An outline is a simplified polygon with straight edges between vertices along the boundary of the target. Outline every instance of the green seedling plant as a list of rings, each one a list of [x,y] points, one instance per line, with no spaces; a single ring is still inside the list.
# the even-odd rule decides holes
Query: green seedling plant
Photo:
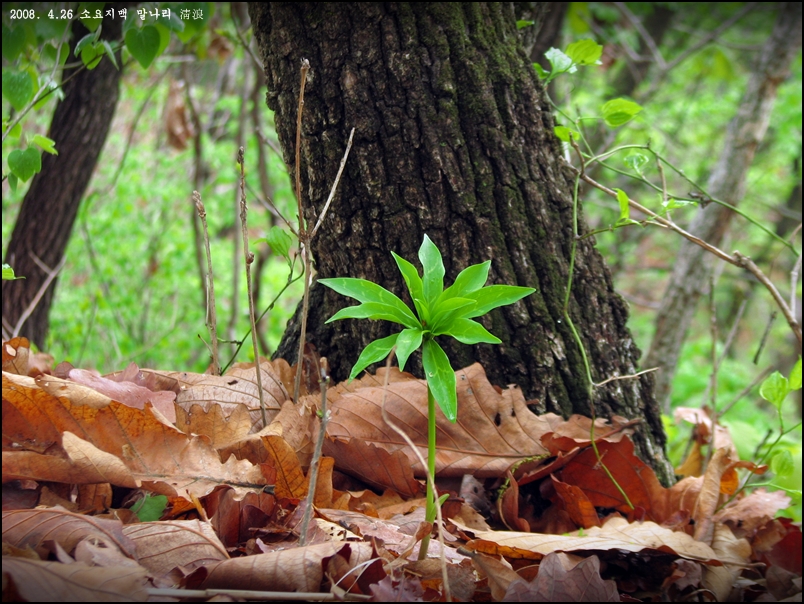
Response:
[[[534,292],[534,288],[504,285],[486,285],[491,260],[465,268],[450,287],[443,289],[445,270],[441,253],[426,234],[418,253],[423,269],[422,277],[413,264],[392,252],[413,301],[415,312],[393,293],[371,281],[354,278],[339,278],[319,279],[319,282],[341,294],[358,300],[362,304],[341,309],[326,322],[350,318],[361,319],[389,320],[405,326],[401,332],[373,341],[362,351],[349,376],[350,381],[371,364],[383,360],[395,348],[401,371],[411,354],[420,347],[427,386],[428,408],[428,470],[431,477],[435,477],[436,439],[436,402],[448,420],[455,422],[457,418],[456,378],[446,354],[436,341],[435,336],[450,336],[465,344],[487,343],[498,344],[500,340],[474,319],[495,308],[513,303]],[[431,523],[435,520],[437,503],[430,480],[427,480],[426,521]],[[423,540],[420,550],[420,560],[426,556],[430,536]]]

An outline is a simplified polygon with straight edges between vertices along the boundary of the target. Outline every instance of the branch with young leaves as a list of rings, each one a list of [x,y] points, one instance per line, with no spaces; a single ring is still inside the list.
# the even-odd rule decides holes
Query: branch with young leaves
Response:
[[[572,138],[570,143],[575,150],[581,164],[580,169],[570,165],[571,169],[579,173],[579,178],[588,184],[602,191],[622,203],[626,201],[628,206],[648,216],[657,224],[674,231],[680,235],[724,261],[748,271],[768,290],[780,309],[797,340],[800,352],[802,344],[802,329],[791,307],[784,299],[773,283],[751,259],[737,251],[730,254],[707,242],[683,229],[671,220],[658,214],[627,196],[624,192],[611,189],[599,183],[587,175],[585,169],[586,165],[584,157],[577,143]]]

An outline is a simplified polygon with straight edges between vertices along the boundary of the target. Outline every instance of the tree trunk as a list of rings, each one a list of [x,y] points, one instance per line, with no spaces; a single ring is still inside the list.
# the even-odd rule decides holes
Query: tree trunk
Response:
[[[495,311],[482,321],[504,344],[468,346],[439,338],[455,369],[480,361],[493,384],[519,384],[534,410],[590,415],[592,409],[582,354],[562,313],[573,237],[572,179],[565,170],[549,107],[517,32],[512,4],[497,3],[251,3],[250,14],[267,75],[268,106],[275,111],[276,128],[291,175],[295,169],[295,136],[301,60],[309,59],[312,68],[306,85],[301,156],[302,195],[309,223],[318,216],[335,177],[351,127],[356,129],[353,147],[331,209],[312,247],[320,277],[351,276],[376,281],[410,302],[390,250],[414,262],[425,232],[444,254],[447,285],[466,266],[492,258],[490,282],[535,287],[538,291],[517,304]],[[614,290],[607,270],[591,239],[578,240],[569,314],[582,337],[594,381],[635,373],[640,353],[626,327],[627,307]],[[380,321],[324,321],[352,301],[314,284],[311,294],[308,340],[329,360],[333,379],[344,380],[365,344],[398,330],[398,325]],[[673,479],[663,451],[665,439],[649,375],[592,388],[596,414],[645,418],[636,446],[665,482]],[[296,311],[277,354],[293,361],[297,353],[299,317]],[[421,376],[420,356],[412,356],[411,370]]]
[[[800,2],[782,3],[775,26],[763,49],[758,63],[749,81],[739,108],[728,126],[721,154],[709,178],[706,189],[706,194],[735,206],[739,204],[745,192],[747,172],[759,144],[765,135],[778,88],[788,75],[791,64],[801,45],[802,8]],[[658,366],[656,395],[665,409],[669,410],[672,379],[676,370],[681,349],[701,296],[708,291],[714,257],[686,239],[681,242],[671,278],[662,300],[662,304],[656,319],[656,330],[645,362],[646,366]],[[734,212],[721,204],[711,203],[696,215],[689,227],[689,232],[712,245],[719,246],[728,231]]]
[[[93,173],[113,118],[118,99],[121,71],[105,56],[94,70],[79,68],[63,72],[64,98],[58,103],[54,112],[48,136],[56,142],[57,155],[43,154],[41,171],[35,175],[22,203],[6,253],[4,261],[13,267],[17,275],[26,277],[3,285],[2,310],[4,323],[13,327],[32,302],[49,274],[34,261],[34,255],[51,270],[59,265],[64,255],[80,203]],[[44,348],[49,325],[49,312],[57,280],[53,281],[23,325],[19,334],[27,337],[40,347]],[[122,20],[105,18],[101,38],[109,40],[119,40],[122,30]],[[76,20],[72,27],[73,44],[89,33],[80,21]]]

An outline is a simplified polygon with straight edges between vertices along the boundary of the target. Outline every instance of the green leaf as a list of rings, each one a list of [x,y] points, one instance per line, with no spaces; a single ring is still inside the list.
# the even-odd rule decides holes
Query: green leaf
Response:
[[[17,185],[19,181],[18,177],[12,172],[9,172],[7,176],[9,184],[10,187],[12,192],[16,192],[17,188]]]
[[[797,390],[801,389],[802,385],[802,358],[799,356],[798,360],[792,369],[790,374],[789,381],[789,387],[791,391]]]
[[[394,346],[400,334],[397,333],[382,339],[376,340],[367,345],[361,353],[350,374],[349,381],[353,380],[355,377],[369,365],[385,358]]]
[[[423,268],[423,297],[432,312],[434,306],[443,289],[443,279],[445,271],[441,254],[437,247],[425,233],[423,242],[419,250],[419,258]]]
[[[561,141],[569,143],[571,141],[570,134],[573,140],[578,141],[580,137],[580,133],[577,131],[564,126],[558,126],[554,128],[554,133]]]
[[[539,77],[544,80],[550,79],[551,72],[546,70],[538,63],[534,62],[533,66]]]
[[[119,70],[119,66],[117,62],[117,58],[115,54],[114,50],[108,40],[102,40],[101,43],[106,55],[108,56],[115,68]]]
[[[90,33],[81,38],[76,44],[74,50],[74,56],[79,57],[84,48],[88,46],[92,46],[96,40],[96,36],[94,33]]]
[[[171,33],[169,28],[161,23],[158,20],[154,26],[158,32],[160,36],[160,41],[159,46],[157,52],[157,56],[161,56],[166,49],[170,42]]]
[[[637,174],[642,175],[643,172],[642,169],[649,161],[647,157],[643,154],[639,153],[632,153],[627,156],[624,159],[625,164],[637,173]]]
[[[446,354],[440,346],[432,339],[426,339],[423,346],[423,365],[428,386],[439,406],[449,421],[455,422],[457,418],[457,404],[456,379]]]
[[[423,333],[420,328],[404,329],[399,335],[396,344],[396,354],[398,361],[400,371],[403,371],[406,363],[411,353],[415,351],[422,344]]]
[[[19,277],[15,276],[13,268],[9,265],[4,263],[2,266],[2,280],[10,280],[23,279],[26,278],[21,276]]]
[[[590,39],[585,39],[570,43],[565,52],[565,53],[575,64],[584,65],[597,64],[602,55],[603,47]]]
[[[618,188],[615,188],[616,193],[620,212],[619,221],[625,221],[630,219],[630,208],[628,195],[625,192]]]
[[[518,29],[522,29],[526,27],[533,26],[535,22],[536,21],[530,20],[517,20],[516,24],[517,28]]]
[[[169,17],[167,17],[160,15],[157,20],[157,23],[161,24],[171,31],[176,32],[182,32],[185,27],[184,22],[180,19],[175,10],[171,10]]]
[[[56,47],[51,42],[44,45],[42,52],[43,56],[48,59],[55,62],[57,60],[56,53]],[[60,47],[58,59],[59,65],[64,65],[69,58],[70,49],[68,44],[65,44]]]
[[[602,116],[607,124],[611,127],[618,127],[628,122],[643,109],[640,105],[627,99],[620,98],[608,101],[602,106],[601,111]]]
[[[104,2],[83,2],[78,5],[77,13],[79,14],[85,10],[89,13],[90,16],[85,18],[78,17],[82,23],[89,31],[94,32],[98,29],[102,22],[103,16]],[[100,16],[97,16],[97,11],[100,10]]]
[[[369,302],[357,306],[353,306],[342,309],[325,322],[328,323],[338,320],[351,318],[354,319],[360,319],[387,320],[393,322],[399,323],[411,328],[420,328],[418,322],[411,323],[409,315],[402,314],[396,306],[381,303]]]
[[[468,314],[464,315],[464,318],[471,318],[483,315],[495,308],[513,303],[536,291],[534,288],[504,285],[492,285],[483,288],[477,292],[466,294],[467,298],[473,299],[477,302],[477,306]]]
[[[760,396],[770,402],[780,410],[783,402],[790,390],[788,379],[783,376],[777,371],[766,378],[760,386]]]
[[[452,322],[447,331],[434,332],[434,335],[449,335],[461,342],[465,344],[487,343],[494,344],[498,344],[502,341],[492,334],[484,327],[480,324],[469,319],[463,318],[457,318]]]
[[[408,327],[420,326],[419,322],[410,309],[396,296],[386,289],[370,281],[352,278],[332,278],[328,279],[321,279],[317,281],[343,295],[354,298],[361,302],[373,302],[380,303],[395,307],[407,320],[402,323]]]
[[[471,312],[477,302],[468,298],[452,298],[437,304],[432,320],[428,327],[436,335],[449,331],[449,326],[455,317],[461,317]]]
[[[30,147],[25,150],[15,150],[9,153],[7,161],[10,171],[18,177],[21,181],[26,182],[36,173],[41,172],[41,157],[39,153],[36,149]]]
[[[289,251],[293,241],[291,237],[285,230],[278,226],[272,226],[265,239],[271,250],[275,254],[287,258],[289,257]]]
[[[573,64],[573,60],[560,50],[556,48],[551,48],[545,52],[545,56],[548,60],[553,68],[552,71],[552,78],[559,73],[570,72],[568,73],[573,73],[578,70]]]
[[[136,502],[131,509],[134,512],[141,522],[154,522],[159,520],[167,507],[168,501],[167,496],[161,495],[152,496],[147,493],[144,498]]]
[[[391,252],[406,283],[412,299],[421,301],[424,299],[423,288],[423,284],[418,272],[414,265],[405,259],[393,252]]]
[[[476,291],[483,287],[487,280],[490,267],[492,261],[488,260],[483,263],[472,265],[461,271],[454,281],[453,285],[447,288],[440,296],[437,304],[439,305],[447,299],[463,297],[464,294]]]
[[[29,74],[25,72],[16,72],[4,69],[2,73],[2,94],[10,103],[15,110],[20,111],[28,104],[33,97],[34,93],[34,86],[31,78]]]
[[[102,45],[93,45],[87,46],[81,51],[80,57],[84,65],[90,70],[96,68],[100,63],[100,61],[105,53],[105,51]]]
[[[39,111],[47,104],[52,101],[54,102],[58,102],[64,99],[64,94],[63,90],[58,82],[51,80],[45,84],[48,92],[42,94],[39,100],[33,106],[34,110]]]
[[[44,136],[38,134],[33,136],[32,143],[38,146],[47,152],[53,155],[59,155],[55,148],[55,141]]]
[[[25,30],[21,27],[16,27],[10,30],[4,23],[2,26],[2,55],[7,61],[11,62],[15,61],[22,51],[24,47],[26,39]]]
[[[678,200],[671,197],[667,200],[661,203],[662,207],[666,210],[670,210],[682,208],[690,206],[694,206],[698,203],[684,200]]]
[[[780,477],[785,477],[790,476],[795,472],[795,467],[791,453],[788,449],[784,449],[775,453],[771,461],[771,468],[774,473],[775,474]]]
[[[157,56],[161,41],[160,33],[154,26],[146,25],[141,29],[133,28],[128,31],[125,36],[125,44],[131,54],[140,64],[144,68],[148,68],[153,61]]]

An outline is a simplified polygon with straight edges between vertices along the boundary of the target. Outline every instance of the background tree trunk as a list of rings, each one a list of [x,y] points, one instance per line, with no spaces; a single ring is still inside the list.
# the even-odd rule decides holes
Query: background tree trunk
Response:
[[[479,360],[493,384],[519,384],[535,410],[590,415],[590,397],[581,353],[562,314],[573,234],[572,180],[564,167],[549,108],[516,29],[511,3],[252,3],[249,11],[266,70],[269,107],[274,110],[277,131],[291,174],[295,169],[295,135],[301,61],[308,58],[312,66],[306,86],[301,157],[302,190],[311,223],[321,210],[343,154],[350,129],[356,127],[354,145],[333,205],[312,247],[319,277],[349,276],[375,280],[410,302],[390,250],[414,261],[425,232],[443,251],[448,283],[466,266],[492,258],[490,282],[536,287],[538,292],[481,320],[504,344],[466,346],[449,339],[440,340],[455,369]],[[635,373],[640,353],[625,326],[628,314],[625,303],[614,291],[609,274],[591,239],[578,241],[569,311],[585,345],[594,381]],[[343,321],[325,325],[325,320],[352,301],[322,287],[313,286],[308,338],[329,361],[334,380],[344,380],[365,344],[399,329],[389,322]],[[663,452],[665,438],[649,377],[615,381],[593,391],[596,414],[645,418],[636,446],[665,482],[673,480]],[[277,354],[293,361],[298,341],[298,314],[290,323]],[[412,356],[411,370],[421,375],[420,356]]]
[[[802,43],[802,3],[782,3],[776,24],[762,51],[759,61],[749,81],[738,111],[729,124],[721,154],[707,182],[706,194],[735,206],[739,204],[745,193],[747,173],[756,151],[766,132],[778,87],[787,77],[791,64]],[[709,291],[709,281],[715,259],[701,248],[685,239],[681,241],[670,282],[667,287],[655,322],[656,330],[645,362],[646,366],[658,366],[656,394],[665,409],[669,411],[672,380],[675,374],[681,349],[701,296]],[[728,230],[734,211],[719,204],[712,203],[699,211],[688,228],[689,232],[715,246],[720,246]]]
[[[13,267],[17,275],[26,278],[3,284],[2,311],[4,324],[13,327],[34,298],[49,274],[34,261],[34,255],[50,269],[55,269],[63,258],[80,204],[91,178],[114,115],[119,93],[119,82],[122,72],[105,56],[94,70],[79,68],[65,71],[62,76],[64,97],[56,106],[48,135],[56,144],[59,155],[43,154],[41,171],[35,175],[22,203],[6,253],[4,261]],[[55,279],[22,327],[20,334],[29,338],[40,348],[44,347],[49,326],[49,312],[56,285]],[[123,20],[104,18],[101,38],[109,40],[120,39]],[[89,32],[77,19],[72,26],[72,46]]]

